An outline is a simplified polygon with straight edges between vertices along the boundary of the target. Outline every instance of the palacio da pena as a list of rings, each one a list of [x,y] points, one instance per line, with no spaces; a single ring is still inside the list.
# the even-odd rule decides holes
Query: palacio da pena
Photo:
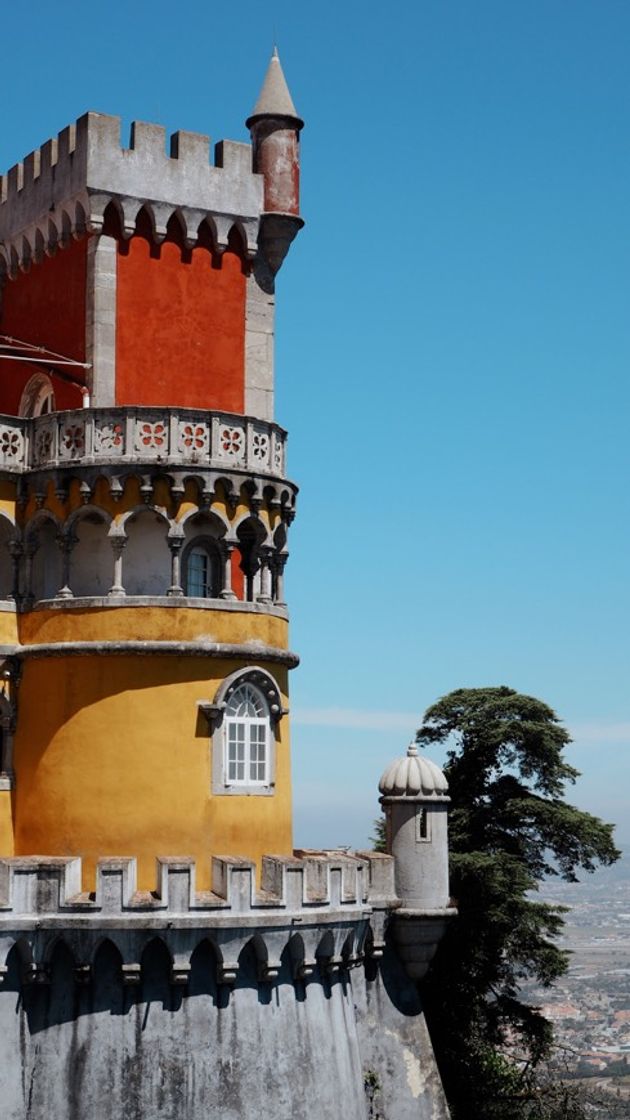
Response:
[[[298,489],[287,473],[287,434],[275,419],[273,342],[276,277],[303,223],[299,203],[299,119],[275,51],[247,127],[251,142],[209,142],[208,136],[134,122],[127,145],[118,117],[87,112],[0,178],[0,1114],[4,1120],[340,1120],[445,1120],[448,1113],[417,988],[449,919],[446,781],[437,766],[411,749],[384,769],[379,792],[387,815],[388,853],[293,850],[291,805],[289,673],[299,659],[290,649],[283,579]]]

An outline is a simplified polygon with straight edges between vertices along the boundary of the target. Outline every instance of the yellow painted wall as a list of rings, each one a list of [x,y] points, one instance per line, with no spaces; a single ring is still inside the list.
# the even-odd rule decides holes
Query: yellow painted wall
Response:
[[[205,718],[198,713],[197,701],[213,699],[220,682],[231,672],[255,662],[168,656],[98,656],[29,659],[25,662],[14,751],[17,780],[14,796],[15,854],[80,855],[84,861],[84,889],[93,889],[96,860],[107,855],[137,856],[140,889],[154,889],[156,855],[189,855],[196,859],[198,888],[209,888],[211,854],[239,855],[258,861],[265,852],[289,854],[292,850],[290,770],[287,716],[280,721],[276,753],[276,792],[270,796],[212,796],[210,735]],[[260,661],[277,679],[286,704],[286,669]]]
[[[3,789],[0,793],[0,857],[14,855],[14,843],[12,813],[12,796],[10,791]]]
[[[14,609],[8,610],[0,610],[0,645],[11,644],[15,644],[18,640],[18,617]]]
[[[0,482],[0,512],[6,516],[13,522],[15,522],[16,492],[16,486],[15,482],[5,480]]]
[[[220,643],[260,643],[286,649],[288,638],[288,624],[286,619],[262,612],[249,611],[245,603],[240,609],[222,610],[218,605],[209,610],[183,607],[145,606],[132,607],[118,606],[99,608],[38,610],[19,615],[18,622],[20,642],[25,645],[58,642],[146,640],[186,641],[203,640]],[[252,655],[255,660],[255,648]]]

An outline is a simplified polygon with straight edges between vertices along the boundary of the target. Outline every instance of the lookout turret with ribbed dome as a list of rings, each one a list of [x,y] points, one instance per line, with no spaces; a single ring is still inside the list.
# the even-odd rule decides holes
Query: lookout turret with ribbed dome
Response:
[[[429,759],[419,754],[415,743],[411,743],[405,755],[396,759],[386,768],[379,782],[380,800],[386,816],[387,852],[394,856],[396,893],[402,901],[402,908],[395,913],[394,936],[410,976],[418,980],[424,975],[443,932],[445,919],[455,912],[449,905],[447,815],[449,799],[447,781],[441,769]]]

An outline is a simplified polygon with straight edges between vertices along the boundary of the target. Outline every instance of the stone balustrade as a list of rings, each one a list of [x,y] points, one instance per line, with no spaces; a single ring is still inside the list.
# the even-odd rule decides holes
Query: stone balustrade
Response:
[[[73,464],[122,466],[137,463],[233,470],[284,477],[286,432],[277,425],[238,414],[171,408],[109,407],[58,412],[35,418],[0,416],[0,470],[16,473],[68,466]]]

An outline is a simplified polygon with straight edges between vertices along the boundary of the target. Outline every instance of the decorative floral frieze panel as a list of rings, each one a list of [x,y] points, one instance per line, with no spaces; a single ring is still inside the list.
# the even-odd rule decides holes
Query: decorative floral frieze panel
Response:
[[[165,420],[153,421],[137,419],[135,425],[135,435],[134,446],[136,451],[146,455],[156,456],[160,455],[165,456],[168,451],[168,422]]]
[[[178,450],[185,458],[194,461],[199,461],[207,456],[209,447],[209,428],[207,423],[202,423],[195,420],[180,421],[178,427]]]
[[[0,417],[0,467],[12,472],[72,462],[89,464],[118,460],[122,463],[140,463],[144,460],[222,467],[279,475],[284,473],[284,433],[276,425],[245,417],[224,413],[171,408],[162,409],[111,407],[60,412],[36,418]]]
[[[269,464],[270,444],[270,439],[268,431],[261,430],[260,428],[255,428],[251,437],[251,456],[253,463],[261,468],[267,468]]]
[[[14,466],[20,463],[24,456],[25,444],[24,436],[20,429],[6,425],[0,425],[0,461],[4,465]]]
[[[96,424],[94,430],[94,452],[97,457],[100,455],[109,457],[122,455],[124,450],[124,425],[120,422],[111,420]]]
[[[59,431],[59,455],[60,459],[75,459],[79,458],[84,454],[85,448],[85,426],[84,422],[70,422],[61,424]]]
[[[51,421],[44,426],[40,426],[36,429],[34,444],[34,459],[36,464],[44,464],[52,458],[53,444],[53,431]]]
[[[283,475],[284,471],[284,445],[278,433],[276,433],[274,438],[273,459],[273,471],[277,474]]]
[[[233,460],[238,460],[242,458],[245,447],[245,431],[241,426],[221,425],[219,435],[218,453],[222,459]]]

